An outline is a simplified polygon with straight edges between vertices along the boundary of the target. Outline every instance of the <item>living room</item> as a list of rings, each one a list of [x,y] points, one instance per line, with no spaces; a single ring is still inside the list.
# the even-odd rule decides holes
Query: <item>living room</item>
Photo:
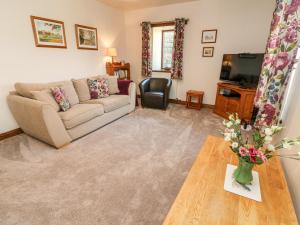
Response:
[[[300,106],[297,87],[300,83],[297,50],[300,39],[299,18],[300,4],[298,0],[230,1],[214,0],[149,0],[145,1],[105,0],[56,0],[52,1],[36,0],[11,0],[2,2],[1,13],[2,21],[0,102],[1,106],[0,147],[0,218],[1,224],[101,224],[105,225],[196,224],[298,224],[300,216],[299,167],[298,141],[300,120],[297,116]],[[277,134],[271,141],[255,139],[255,150],[262,161],[251,161],[251,181],[245,183],[232,175],[241,188],[237,190],[229,190],[225,184],[231,178],[226,176],[230,163],[240,167],[238,160],[251,158],[243,155],[244,148],[250,151],[248,140],[235,151],[234,135],[240,135],[239,131],[253,133],[257,127],[268,137]],[[247,86],[222,77],[225,66],[235,67],[234,57],[251,62],[253,57],[262,58],[255,66],[257,79]],[[46,27],[54,24],[49,32],[61,31],[61,43],[42,40],[39,31],[42,23]],[[223,120],[228,119],[227,112],[239,114],[240,118],[230,117],[229,122],[240,125],[234,127],[236,133],[228,135],[228,129],[234,126],[226,122],[227,129],[223,130]],[[279,147],[293,146],[293,150],[272,151],[276,141],[281,143]],[[81,35],[84,31],[93,37],[93,41],[84,43]],[[272,40],[275,31],[287,37],[277,38],[275,52]],[[275,108],[271,119],[265,106],[272,103]],[[269,65],[266,51],[275,58],[276,63]],[[227,145],[227,141],[232,142],[231,148],[238,157],[234,156]],[[233,94],[224,95],[224,87],[231,90]],[[267,123],[258,127],[261,118],[266,119]],[[171,41],[171,48],[163,47],[167,41]],[[271,83],[273,79],[276,84],[275,92]],[[210,164],[217,159],[220,163],[216,165]],[[220,149],[226,152],[215,156]],[[103,82],[107,89],[102,92]],[[64,99],[55,98],[56,94]]]

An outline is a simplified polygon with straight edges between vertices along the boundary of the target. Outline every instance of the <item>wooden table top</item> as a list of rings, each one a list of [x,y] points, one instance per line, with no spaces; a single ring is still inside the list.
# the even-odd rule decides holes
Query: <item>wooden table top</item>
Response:
[[[262,202],[258,202],[226,191],[223,189],[227,164],[232,164],[237,165],[237,157],[231,151],[228,144],[221,138],[209,136],[192,167],[163,224],[164,225],[247,225],[294,225],[298,224],[295,212],[279,158],[273,158],[265,165],[255,166],[253,169],[259,173],[260,184],[262,196]]]

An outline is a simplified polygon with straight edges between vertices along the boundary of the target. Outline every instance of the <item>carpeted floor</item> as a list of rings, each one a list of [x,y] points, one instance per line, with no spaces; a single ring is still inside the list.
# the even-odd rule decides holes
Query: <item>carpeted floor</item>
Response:
[[[72,143],[61,150],[56,150],[51,147],[23,134],[0,142],[0,224],[35,225],[161,225],[177,194],[197,154],[207,135],[217,135],[223,119],[213,114],[210,109],[194,110],[188,110],[183,106],[170,104],[168,111],[139,108],[134,112]]]

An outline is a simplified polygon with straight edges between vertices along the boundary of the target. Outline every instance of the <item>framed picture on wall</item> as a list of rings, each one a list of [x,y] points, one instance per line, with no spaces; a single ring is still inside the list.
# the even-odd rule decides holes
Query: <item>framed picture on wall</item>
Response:
[[[64,22],[61,21],[44,18],[41,17],[31,16],[31,20],[34,37],[36,47],[41,47],[62,48],[67,48],[66,38],[65,33]]]
[[[203,30],[202,33],[202,41],[203,45],[205,43],[216,43],[217,37],[217,29],[213,29],[211,30]]]
[[[75,27],[76,39],[77,43],[77,47],[78,49],[93,50],[98,50],[98,43],[97,28],[76,24]]]
[[[213,57],[214,53],[214,47],[203,47],[203,49],[202,56],[205,57]]]

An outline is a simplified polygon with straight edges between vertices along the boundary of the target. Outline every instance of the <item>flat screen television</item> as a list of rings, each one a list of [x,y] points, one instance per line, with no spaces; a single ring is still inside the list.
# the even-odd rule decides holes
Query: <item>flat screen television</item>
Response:
[[[258,84],[262,66],[264,54],[262,53],[255,54],[245,53],[240,54],[224,54],[223,59],[220,77],[220,80],[228,81],[233,82],[245,87],[256,87]]]

